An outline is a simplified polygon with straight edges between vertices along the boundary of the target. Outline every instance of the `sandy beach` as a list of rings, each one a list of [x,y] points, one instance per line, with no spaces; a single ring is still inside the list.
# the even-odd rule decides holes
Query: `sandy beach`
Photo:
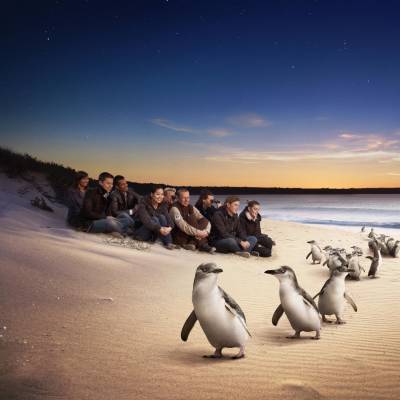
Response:
[[[347,282],[347,289],[359,307],[356,314],[348,304],[345,313],[346,325],[323,325],[320,341],[309,340],[313,333],[304,334],[301,340],[285,339],[292,331],[285,315],[275,328],[270,319],[279,302],[278,281],[263,273],[267,269],[287,265],[295,270],[301,286],[312,295],[317,293],[329,276],[328,269],[305,260],[310,246],[305,242],[315,238],[320,244],[347,247],[358,245],[368,254],[367,238],[359,233],[279,221],[263,221],[264,231],[277,241],[273,256],[268,259],[244,259],[230,255],[208,255],[181,250],[169,251],[156,244],[144,251],[105,244],[105,236],[76,232],[66,227],[64,220],[66,211],[61,205],[51,204],[56,212],[50,213],[32,207],[29,202],[37,193],[33,186],[23,181],[11,180],[1,175],[0,203],[0,399],[7,399],[238,399],[273,399],[293,397],[297,399],[400,399],[399,375],[400,363],[400,259],[385,258],[377,280],[364,277],[360,282]],[[216,262],[224,271],[219,277],[221,286],[240,304],[246,315],[252,337],[248,342],[246,358],[236,361],[203,359],[202,355],[213,351],[197,323],[186,343],[180,340],[180,328],[192,309],[191,292],[195,269],[201,262]],[[368,271],[369,261],[363,257],[362,264]],[[235,348],[224,352],[229,355],[237,353]]]

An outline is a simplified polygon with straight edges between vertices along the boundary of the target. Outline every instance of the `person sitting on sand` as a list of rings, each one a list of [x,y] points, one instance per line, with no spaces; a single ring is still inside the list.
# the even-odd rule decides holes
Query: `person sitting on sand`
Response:
[[[216,251],[223,253],[234,253],[240,256],[248,258],[251,254],[258,257],[258,252],[252,252],[257,241],[257,237],[245,235],[246,233],[239,222],[238,212],[240,205],[240,199],[235,196],[228,196],[223,206],[218,209],[214,214],[211,222],[212,226],[211,235],[211,244],[216,247]]]
[[[169,211],[175,201],[176,197],[176,189],[171,187],[166,187],[164,190],[164,203],[167,205],[168,209]]]
[[[199,198],[197,201],[195,205],[195,207],[199,210],[202,215],[210,221],[212,220],[212,217],[214,213],[218,208],[220,206],[220,202],[215,200],[213,195],[211,191],[205,189],[200,192],[200,194]],[[216,206],[213,205],[215,204]]]
[[[81,227],[82,221],[80,215],[83,204],[84,197],[89,183],[89,178],[88,174],[84,171],[78,171],[75,176],[74,182],[72,186],[68,189],[66,197],[66,202],[68,207],[67,222],[70,226],[77,228]]]
[[[140,202],[136,215],[139,224],[135,230],[134,237],[139,240],[146,241],[155,241],[159,239],[167,249],[171,250],[179,247],[172,243],[172,239],[171,232],[174,224],[168,212],[168,207],[164,201],[164,192],[162,186],[155,186],[151,191],[150,195],[143,198]]]
[[[109,172],[104,172],[99,175],[98,182],[98,186],[95,188],[87,190],[83,202],[82,210],[80,215],[83,222],[82,226],[87,232],[94,233],[113,233],[117,236],[128,233],[129,228],[133,228],[134,225],[132,220],[124,214],[116,218],[112,216],[107,216],[109,204],[110,193],[113,186],[113,177]]]
[[[271,257],[272,247],[275,243],[269,236],[261,232],[261,222],[260,207],[260,203],[255,200],[251,200],[244,209],[241,213],[239,217],[240,223],[247,236],[254,236],[257,238],[257,242],[253,250],[254,251],[258,252],[261,257]]]
[[[169,212],[171,217],[174,222],[175,226],[172,232],[173,242],[187,250],[196,250],[197,248],[201,251],[212,253],[217,249],[208,245],[208,238],[211,228],[211,224],[195,207],[190,204],[190,194],[188,189],[183,188],[178,190],[177,195],[177,201],[172,206]]]
[[[121,175],[114,176],[114,186],[115,190],[111,193],[110,198],[110,203],[108,212],[110,216],[116,217],[121,216],[123,213],[134,220],[134,216],[137,210],[138,205],[141,199],[141,196],[131,189],[129,188],[127,180]]]

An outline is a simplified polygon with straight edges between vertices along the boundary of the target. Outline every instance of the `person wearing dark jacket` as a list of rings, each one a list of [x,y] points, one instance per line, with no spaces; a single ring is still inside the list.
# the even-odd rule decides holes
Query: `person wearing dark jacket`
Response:
[[[248,201],[248,204],[241,213],[239,217],[240,223],[243,229],[247,235],[255,236],[257,238],[257,242],[253,250],[259,253],[260,257],[270,257],[272,252],[272,246],[276,244],[269,236],[261,232],[261,225],[260,204],[256,200]]]
[[[111,193],[110,198],[110,203],[108,211],[109,215],[116,217],[120,216],[123,214],[133,219],[137,210],[137,208],[141,198],[141,196],[132,190],[128,188],[128,183],[124,177],[118,174],[114,179],[114,186],[115,190]]]
[[[126,233],[128,229],[133,226],[133,221],[123,216],[116,218],[108,215],[109,199],[110,193],[113,186],[113,176],[106,172],[104,172],[99,175],[98,182],[98,187],[86,191],[81,212],[82,224],[84,229],[91,233],[111,233],[115,232],[120,235]]]
[[[70,226],[77,228],[81,227],[82,221],[80,215],[83,204],[84,197],[89,183],[89,178],[87,173],[83,171],[77,171],[75,178],[74,183],[68,190],[66,197],[66,201],[68,208],[67,221]]]
[[[211,243],[216,248],[218,252],[225,253],[233,253],[247,258],[251,255],[258,256],[258,253],[252,251],[257,241],[256,237],[247,235],[239,222],[239,218],[237,214],[240,206],[240,199],[235,196],[229,196],[226,200],[223,206],[218,209],[214,214],[212,218]]]
[[[149,196],[144,197],[140,202],[136,215],[137,215],[138,224],[137,229],[135,229],[134,237],[139,240],[155,242],[158,238],[167,249],[171,250],[179,247],[172,243],[172,239],[171,232],[174,226],[174,224],[169,214],[167,204],[163,202],[164,198],[163,188],[160,186],[155,186],[152,190]]]
[[[213,195],[211,191],[205,189],[200,192],[200,194],[199,198],[197,201],[195,205],[195,207],[199,210],[202,215],[210,221],[212,220],[212,217],[215,211],[217,211],[219,206],[220,206],[220,202],[215,200]],[[216,204],[216,206],[213,205]]]

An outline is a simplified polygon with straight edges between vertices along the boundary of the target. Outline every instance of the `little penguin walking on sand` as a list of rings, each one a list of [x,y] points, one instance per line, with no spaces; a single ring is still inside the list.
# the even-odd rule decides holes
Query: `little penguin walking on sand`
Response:
[[[369,256],[365,257],[371,260],[371,265],[368,273],[368,277],[372,278],[376,278],[376,274],[378,270],[382,264],[382,258],[380,249],[380,245],[376,239],[369,244],[371,249],[373,250],[373,257]]]
[[[319,296],[318,303],[318,309],[322,316],[324,322],[330,323],[331,321],[326,319],[326,315],[336,315],[336,324],[344,324],[345,322],[342,318],[345,304],[344,302],[346,299],[357,313],[357,307],[353,300],[345,291],[345,278],[352,270],[343,266],[332,271],[331,276],[325,283],[319,293],[314,296],[314,299]]]
[[[322,250],[318,244],[315,240],[312,240],[307,242],[308,243],[311,245],[311,249],[306,258],[307,260],[310,256],[311,255],[312,256],[312,260],[313,264],[317,261],[320,265],[324,256],[324,254]]]
[[[320,339],[321,322],[318,309],[312,297],[303,289],[299,285],[295,273],[291,267],[283,266],[277,269],[264,271],[266,273],[274,276],[279,280],[280,284],[279,292],[281,303],[274,312],[272,319],[273,326],[276,326],[283,313],[285,313],[292,327],[295,331],[294,335],[287,338],[300,338],[300,333],[304,331],[308,332],[315,331],[316,335],[311,339]]]
[[[217,275],[224,271],[212,263],[202,264],[197,268],[193,285],[192,300],[194,309],[185,322],[181,332],[181,340],[186,341],[197,319],[209,342],[216,349],[213,355],[203,357],[216,358],[222,358],[222,348],[240,348],[239,353],[231,358],[238,359],[245,356],[245,343],[251,335],[248,330],[244,313],[238,304],[221,288],[217,284]]]

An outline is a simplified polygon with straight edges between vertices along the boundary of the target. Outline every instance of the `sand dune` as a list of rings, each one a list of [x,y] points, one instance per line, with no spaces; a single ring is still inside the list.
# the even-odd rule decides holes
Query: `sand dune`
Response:
[[[285,316],[275,328],[271,323],[271,316],[279,302],[277,280],[263,273],[265,269],[287,264],[295,269],[301,286],[311,294],[316,294],[328,277],[328,269],[304,260],[308,250],[307,240],[314,239],[321,243],[349,247],[357,244],[367,252],[367,238],[357,233],[285,222],[264,221],[265,230],[278,242],[271,259],[242,259],[228,255],[206,255],[179,250],[170,252],[157,245],[142,251],[104,244],[104,237],[75,232],[64,225],[65,209],[56,205],[54,214],[32,208],[28,200],[37,194],[34,187],[2,177],[0,202],[0,399],[13,399],[276,399],[291,396],[297,399],[400,399],[399,377],[400,361],[400,267],[398,259],[385,258],[378,279],[347,283],[347,287],[360,310],[356,313],[347,305],[345,314],[346,326],[324,325],[320,342],[309,340],[311,333],[296,341],[284,338],[292,331]],[[180,341],[180,329],[191,309],[191,291],[195,268],[204,261],[214,261],[225,270],[220,276],[220,285],[239,302],[246,315],[253,338],[248,343],[246,358],[239,361],[203,359],[212,349],[197,323],[186,344]],[[234,354],[237,349],[225,350],[226,354]],[[362,262],[368,268],[368,259]]]

